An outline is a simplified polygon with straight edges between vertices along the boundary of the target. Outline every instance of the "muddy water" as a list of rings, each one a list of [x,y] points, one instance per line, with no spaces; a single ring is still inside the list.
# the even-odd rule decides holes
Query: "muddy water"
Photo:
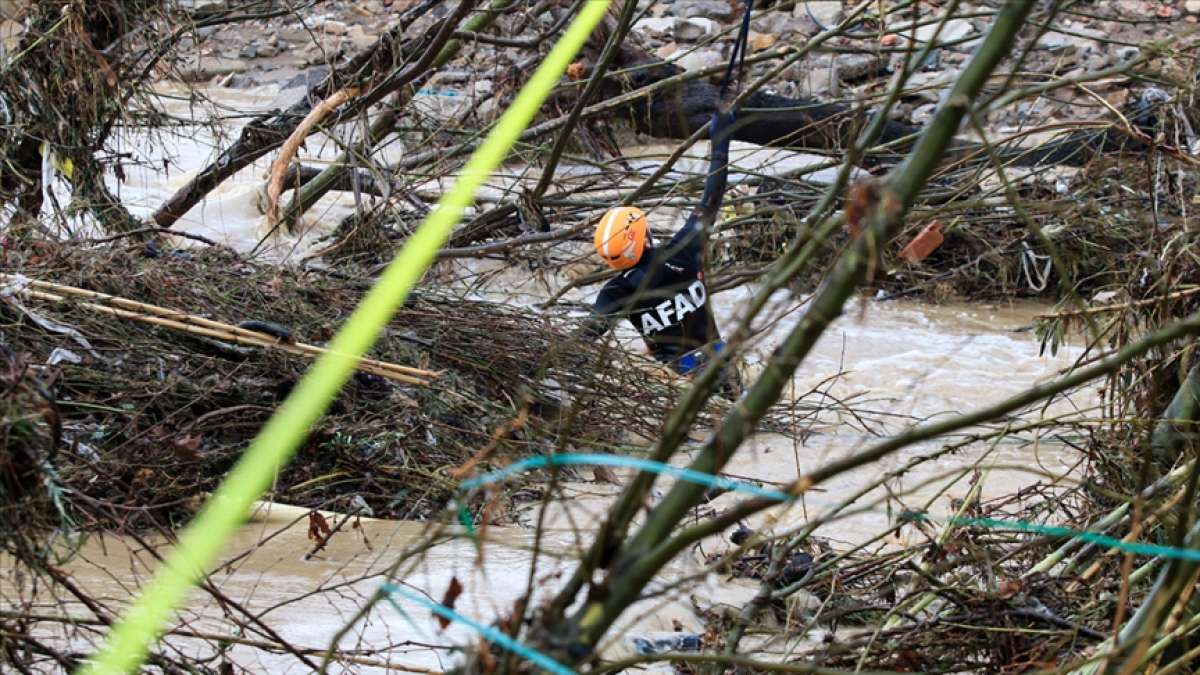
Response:
[[[1074,353],[1066,349],[1054,358],[1041,358],[1031,332],[1021,332],[1044,307],[1033,305],[930,305],[867,302],[854,305],[826,334],[794,379],[793,397],[818,387],[828,396],[843,401],[868,423],[864,427],[850,411],[825,416],[800,435],[758,434],[727,468],[730,475],[778,483],[870,445],[881,434],[894,433],[919,419],[973,409],[1017,392],[1067,366]],[[424,524],[369,521],[337,533],[324,550],[310,559],[305,520],[287,527],[294,514],[284,511],[244,527],[228,550],[238,557],[211,577],[221,590],[297,646],[321,650],[378,587],[384,573],[404,554],[429,541],[431,533]],[[534,600],[556,587],[619,486],[580,481],[566,486],[567,497],[548,510],[536,566],[533,570],[536,510],[514,513],[511,524],[486,530],[481,548],[461,537],[431,546],[400,565],[398,577],[410,591],[439,600],[454,577],[465,586],[455,608],[487,624],[507,612],[533,580]],[[978,468],[984,496],[1007,494],[1040,478],[1068,478],[1078,456],[1055,443],[1027,436],[992,446],[979,444],[921,466],[862,500],[872,508],[822,526],[818,533],[840,543],[866,540],[888,524],[888,511],[932,505],[934,512],[948,513],[950,498],[968,494],[968,473]],[[449,646],[469,644],[475,633],[456,622],[443,631],[418,601],[398,596],[399,609],[383,604],[356,625],[338,645],[354,658],[341,666],[352,672],[382,672],[386,669],[440,669],[456,660]],[[624,627],[636,634],[699,629],[691,598],[706,606],[743,604],[755,586],[702,575],[701,555],[728,546],[715,538],[674,562],[660,582],[666,585],[685,576],[699,576],[696,582],[635,607]],[[266,233],[260,197],[268,159],[238,175],[182,220],[180,228],[218,239],[246,252],[254,249]],[[81,555],[66,567],[80,585],[119,608],[154,565],[147,553],[131,553],[131,543],[109,539],[88,541]],[[196,129],[173,146],[171,172],[131,172],[122,194],[147,214],[210,159],[221,134]],[[882,474],[939,445],[927,444],[908,449],[871,466],[830,480],[801,504],[757,518],[754,525],[786,530],[817,517]],[[268,254],[278,259],[293,259],[353,208],[352,196],[329,197],[313,213],[301,234],[268,238]],[[780,295],[768,312],[774,325],[757,339],[746,359],[753,373],[801,315],[802,300]],[[179,621],[190,630],[229,635],[237,630],[211,598],[197,591]],[[239,665],[255,672],[308,672],[296,658],[234,644],[228,655]],[[542,299],[562,278],[546,285],[508,273],[480,291],[526,305]],[[714,296],[718,321],[727,327],[736,321],[750,291],[740,290]],[[223,93],[223,105],[267,109],[279,92]],[[1085,392],[1056,403],[1044,415],[1086,406],[1092,398]],[[318,161],[336,153],[335,144],[315,138],[306,152]],[[44,612],[86,616],[82,608],[45,599]],[[175,636],[168,643],[185,653],[208,655],[195,640]],[[629,653],[630,643],[618,637],[604,652],[614,656]],[[586,302],[593,290],[568,293],[564,301]],[[711,505],[719,510],[735,497],[723,496]],[[183,115],[190,104],[181,100],[171,103]],[[631,341],[632,333],[623,329],[618,337]],[[479,264],[461,271],[485,272]],[[235,134],[235,123],[221,133]]]
[[[108,184],[135,216],[146,217],[197,174],[219,158],[220,149],[230,146],[253,115],[288,107],[305,93],[303,88],[266,84],[247,90],[214,87],[192,90],[163,84],[157,101],[173,124],[152,134],[126,130],[115,135],[112,150],[130,157],[121,181],[110,175]],[[334,192],[324,197],[304,216],[295,233],[284,233],[271,226],[266,217],[266,187],[274,152],[233,175],[181,218],[175,228],[212,239],[243,252],[253,252],[269,260],[297,260],[309,252],[361,203],[374,204],[375,197]],[[814,183],[829,181],[837,172],[825,166],[826,158],[788,150],[764,148],[736,141],[731,151],[731,185],[756,176],[804,173]],[[308,137],[295,157],[308,166],[327,166],[370,120],[357,120]],[[473,96],[446,96],[436,87],[419,92],[411,110],[436,122],[464,112],[467,107],[491,104],[486,91]],[[527,167],[505,165],[476,195],[482,204],[502,199],[515,182],[530,186],[541,176]],[[652,144],[624,147],[625,156],[637,175],[650,175],[674,149],[674,145]],[[698,177],[706,170],[708,145],[704,141],[690,148],[667,178]],[[429,176],[412,187],[412,195],[432,205],[453,180],[452,176]],[[377,162],[393,163],[427,148],[406,148],[403,142],[392,139],[381,145],[371,157]],[[598,172],[594,166],[564,163],[556,174],[560,178],[586,179]],[[589,199],[611,199],[615,192],[607,188],[592,188],[583,193]],[[651,217],[668,226],[678,215],[673,209],[660,209]],[[413,208],[406,200],[395,200],[391,209]],[[181,247],[195,244],[181,239]]]
[[[1055,358],[1039,357],[1039,345],[1027,327],[1044,307],[1036,305],[937,306],[903,302],[853,306],[824,336],[793,382],[797,393],[819,388],[871,419],[865,429],[844,412],[835,426],[824,427],[803,442],[768,433],[753,437],[728,471],[765,481],[790,480],[821,465],[866,447],[915,422],[975,409],[1013,395],[1069,366],[1076,352],[1064,349]],[[950,500],[967,496],[969,474],[961,470],[977,468],[986,473],[980,484],[983,498],[1009,494],[1036,480],[1068,480],[1079,459],[1078,453],[1032,433],[997,444],[975,444],[952,455],[920,466],[887,485],[893,513],[909,508],[924,508],[930,499],[939,494],[934,511],[947,512]],[[837,477],[781,517],[780,526],[802,524],[811,513],[837,504],[871,480],[943,445],[946,440],[912,446],[860,470]],[[873,511],[822,528],[823,535],[849,542],[864,540],[881,530],[887,504],[878,502]],[[1086,390],[1053,401],[1047,408],[1023,416],[1023,421],[1069,413],[1091,406],[1095,396]],[[784,322],[755,350],[764,359],[788,323]],[[864,502],[884,497],[882,489]]]
[[[331,671],[440,670],[455,662],[452,646],[470,644],[477,635],[457,622],[443,629],[416,595],[440,600],[454,578],[464,589],[454,608],[463,615],[487,622],[507,613],[529,587],[534,601],[542,599],[571,568],[578,551],[575,533],[547,531],[538,544],[537,568],[533,568],[534,531],[519,527],[491,527],[478,534],[479,548],[461,531],[442,532],[456,536],[422,551],[398,566],[402,554],[432,540],[435,532],[426,524],[365,519],[333,537],[328,546],[315,554],[301,510],[275,506],[275,514],[259,513],[258,520],[242,528],[227,548],[235,554],[210,577],[226,598],[273,628],[281,637],[319,662],[322,651],[396,568],[396,578],[407,594],[392,594],[395,605],[383,601],[338,642],[344,657]],[[157,565],[154,557],[126,540],[98,537],[88,541],[66,569],[98,602],[117,609],[148,579]],[[196,636],[233,636],[246,614],[226,610],[208,594],[198,590],[192,594],[166,642],[178,654],[200,659],[212,653]],[[635,620],[626,623],[640,635],[666,634],[678,628],[701,629],[686,598],[669,597],[641,603],[634,608]],[[309,672],[309,668],[293,655],[270,654],[249,644],[239,644],[235,638],[228,658],[251,672]],[[741,604],[754,589],[746,583],[720,583],[703,579],[688,589],[711,603]],[[86,608],[68,599],[40,596],[33,612],[45,616],[90,618]],[[702,570],[696,561],[685,557],[668,568],[670,578],[697,574]],[[36,630],[48,640],[68,638],[49,621]],[[604,649],[611,655],[631,654],[629,643],[618,641]],[[10,579],[5,575],[0,598],[13,592]],[[72,640],[78,649],[90,646],[72,631]]]
[[[1044,307],[1036,304],[994,305],[929,305],[905,302],[867,303],[854,306],[825,333],[795,377],[789,395],[817,401],[809,391],[818,390],[831,400],[845,401],[846,409],[797,426],[795,434],[760,433],[749,439],[726,469],[726,475],[780,485],[823,465],[868,447],[880,439],[920,421],[972,410],[1015,394],[1069,366],[1075,350],[1061,350],[1056,357],[1039,356],[1039,344],[1027,328]],[[1011,494],[1037,480],[1069,480],[1080,456],[1060,443],[1028,432],[995,444],[973,444],[946,457],[920,465],[862,500],[871,509],[833,522],[817,531],[823,536],[848,544],[867,540],[885,528],[889,506],[892,513],[932,505],[934,511],[946,513],[951,500],[966,497],[974,468],[984,473],[979,485],[982,498]],[[769,523],[776,529],[799,526],[891,471],[948,443],[944,440],[914,445],[861,469],[836,477],[805,498],[802,504],[756,519],[755,526]],[[753,376],[801,314],[794,311],[756,342],[746,357],[748,373]],[[1044,409],[1021,416],[1023,422],[1085,410],[1096,398],[1085,389],[1054,401]],[[728,326],[734,323],[749,291],[736,291],[715,296],[718,323]],[[608,501],[589,485],[568,503],[571,509],[601,512]],[[728,494],[711,503],[717,510],[732,503],[738,496]],[[686,446],[675,463],[685,464],[695,451]],[[550,521],[568,530],[571,524],[564,516]]]

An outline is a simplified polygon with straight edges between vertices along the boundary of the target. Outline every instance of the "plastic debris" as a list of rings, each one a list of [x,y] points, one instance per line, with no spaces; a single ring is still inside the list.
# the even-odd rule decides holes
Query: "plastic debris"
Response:
[[[636,651],[642,655],[654,655],[672,652],[698,652],[701,648],[701,638],[698,634],[682,633],[648,638],[642,637],[631,637],[630,641]]]

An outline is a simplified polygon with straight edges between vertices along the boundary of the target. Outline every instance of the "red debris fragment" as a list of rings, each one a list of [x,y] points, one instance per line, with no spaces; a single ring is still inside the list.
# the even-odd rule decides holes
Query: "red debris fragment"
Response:
[[[927,257],[944,242],[940,221],[935,219],[917,234],[900,253],[901,257],[910,262],[915,263]]]

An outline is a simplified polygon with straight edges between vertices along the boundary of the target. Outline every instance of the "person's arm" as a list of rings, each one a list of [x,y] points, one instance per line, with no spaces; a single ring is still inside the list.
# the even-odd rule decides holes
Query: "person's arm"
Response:
[[[583,325],[573,334],[576,338],[591,342],[596,340],[607,334],[612,328],[614,324],[612,317],[603,315],[593,315],[584,320]]]
[[[592,310],[592,316],[585,320],[581,328],[577,331],[576,336],[588,340],[596,340],[608,333],[627,310],[628,291],[621,275],[612,279],[602,288],[595,301]]]
[[[736,115],[733,111],[723,112],[719,110],[714,114],[710,124],[711,153],[704,191],[700,203],[691,213],[685,225],[674,236],[668,244],[667,249],[670,253],[672,261],[690,268],[699,269],[705,243],[720,211],[727,183],[730,138]]]

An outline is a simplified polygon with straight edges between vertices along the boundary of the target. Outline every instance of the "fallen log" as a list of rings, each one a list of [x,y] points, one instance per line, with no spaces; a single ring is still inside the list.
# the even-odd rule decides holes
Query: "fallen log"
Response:
[[[754,92],[746,99],[733,132],[733,139],[761,145],[808,150],[840,151],[850,147],[861,131],[860,115],[849,105],[806,98],[793,98],[765,92]],[[709,81],[689,80],[665,88],[630,104],[630,118],[639,132],[658,137],[685,139],[708,124],[720,101],[720,89]],[[1143,140],[1115,124],[1105,128],[1073,132],[1035,148],[1006,148],[1000,158],[1019,166],[1057,165],[1082,166],[1105,152],[1144,152],[1148,146]],[[617,64],[623,69],[633,69],[636,74],[621,81],[614,77],[609,85],[609,95],[618,95],[620,88],[639,88],[680,75],[683,69],[653,56],[635,46],[623,45]],[[873,154],[867,162],[876,164],[898,156],[910,149],[922,127],[888,121],[872,141],[877,144],[890,144],[887,154]],[[1131,105],[1127,118],[1136,130],[1146,133],[1156,122],[1153,101]],[[984,148],[977,143],[959,142],[953,145],[950,159],[985,158]]]

